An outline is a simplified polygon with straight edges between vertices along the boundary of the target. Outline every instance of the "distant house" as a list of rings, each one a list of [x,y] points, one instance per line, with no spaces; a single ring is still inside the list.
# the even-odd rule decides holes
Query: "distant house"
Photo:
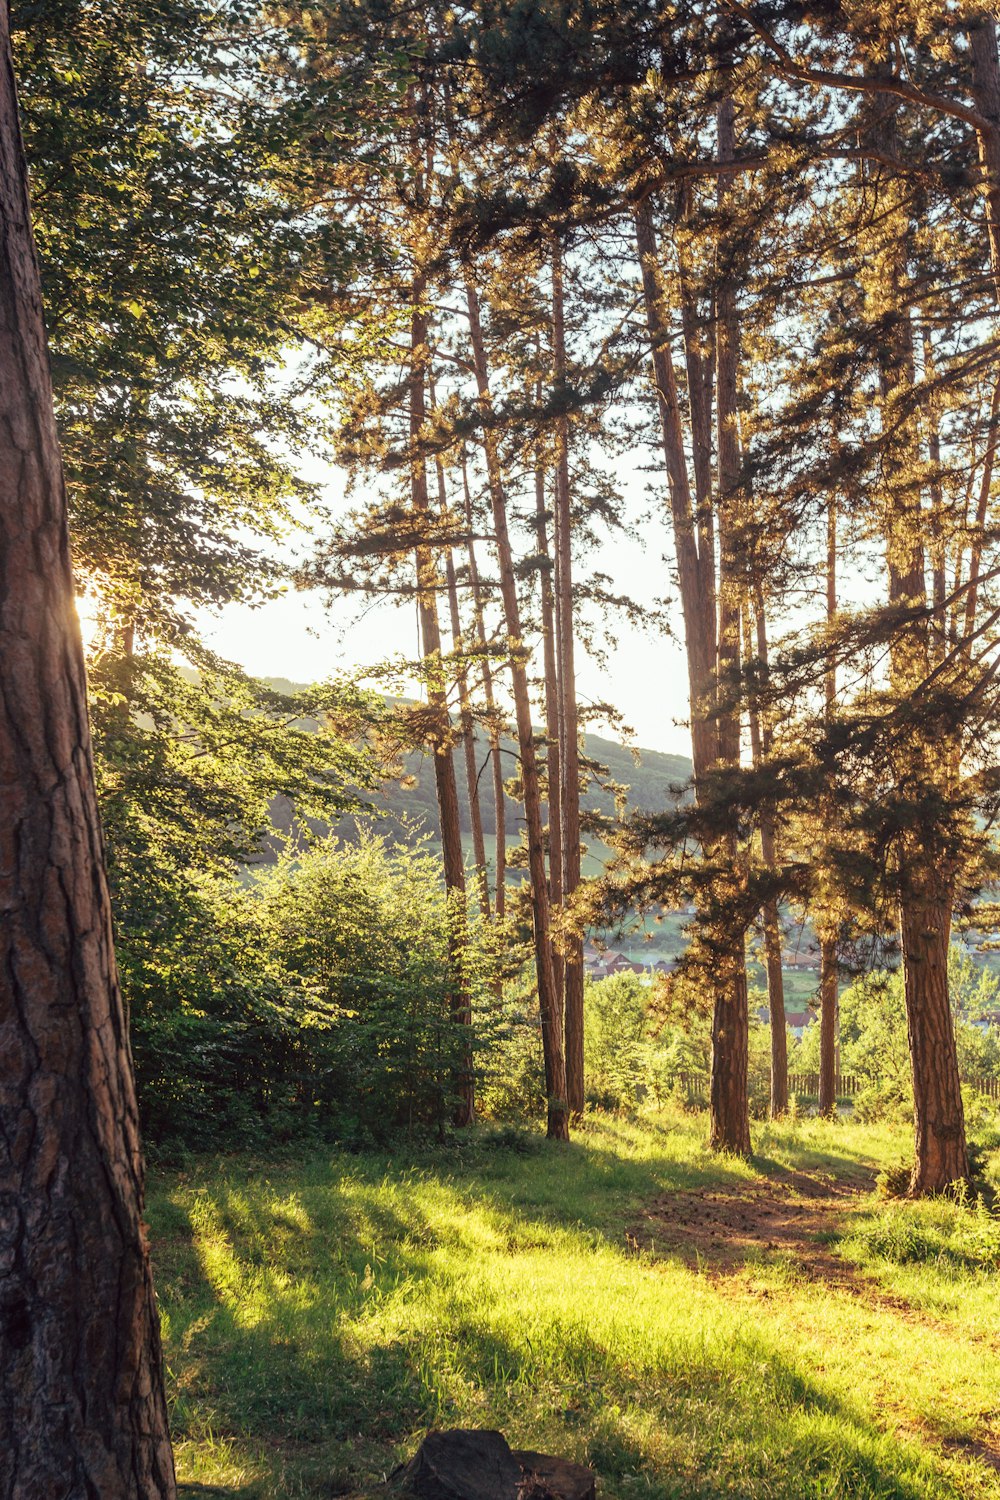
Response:
[[[786,1025],[792,1032],[796,1038],[800,1038],[804,1031],[816,1020],[816,1011],[809,1006],[802,1010],[786,1010],[785,1015]],[[756,1012],[757,1019],[763,1024],[769,1024],[770,1020],[769,1006],[761,1005]]]
[[[781,957],[782,969],[793,971],[817,971],[820,963],[819,954],[813,950],[808,949],[795,951],[783,950]]]

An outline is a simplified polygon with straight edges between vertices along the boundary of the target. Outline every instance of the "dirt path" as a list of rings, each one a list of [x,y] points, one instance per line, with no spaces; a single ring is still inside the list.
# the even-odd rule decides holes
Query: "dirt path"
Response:
[[[797,1171],[785,1171],[754,1183],[742,1183],[731,1188],[672,1193],[653,1200],[626,1232],[627,1243],[634,1252],[649,1251],[656,1255],[675,1255],[714,1279],[721,1279],[743,1269],[747,1265],[794,1264],[801,1274],[824,1283],[854,1289],[862,1288],[884,1305],[897,1305],[830,1248],[862,1194],[870,1191],[874,1180],[868,1173],[839,1179]]]

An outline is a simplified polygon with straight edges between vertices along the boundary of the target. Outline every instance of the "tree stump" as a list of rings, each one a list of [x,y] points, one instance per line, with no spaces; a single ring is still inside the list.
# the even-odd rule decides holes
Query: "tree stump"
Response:
[[[557,1457],[526,1450],[512,1451],[502,1433],[490,1430],[456,1429],[429,1433],[411,1460],[393,1473],[392,1482],[419,1500],[596,1500],[596,1483],[594,1473],[584,1466]]]

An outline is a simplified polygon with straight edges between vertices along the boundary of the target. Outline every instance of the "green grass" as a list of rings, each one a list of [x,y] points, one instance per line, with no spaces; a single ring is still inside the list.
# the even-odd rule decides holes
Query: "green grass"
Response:
[[[604,1494],[617,1500],[802,1500],[806,1497],[1000,1497],[1000,1477],[983,1458],[998,1439],[1000,1358],[994,1264],[996,1222],[979,1210],[946,1205],[884,1205],[863,1191],[822,1236],[845,1275],[816,1280],[785,1250],[762,1243],[723,1270],[641,1245],[631,1232],[644,1205],[657,1203],[665,1221],[700,1189],[730,1199],[798,1174],[869,1179],[906,1150],[902,1130],[806,1120],[757,1129],[755,1164],[711,1158],[703,1146],[704,1118],[679,1116],[656,1121],[590,1120],[569,1147],[549,1146],[537,1136],[481,1129],[460,1145],[391,1157],[314,1155],[304,1160],[206,1162],[151,1183],[149,1206],[180,1478],[244,1500],[284,1500],[371,1491],[432,1425],[497,1425],[513,1443],[590,1462]]]

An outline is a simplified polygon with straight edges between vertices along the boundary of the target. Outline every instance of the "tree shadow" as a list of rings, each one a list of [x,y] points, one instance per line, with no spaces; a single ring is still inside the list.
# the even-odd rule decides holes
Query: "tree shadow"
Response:
[[[758,1163],[617,1154],[631,1140],[625,1127],[602,1131],[612,1145],[588,1141],[539,1153],[528,1165],[520,1153],[486,1148],[450,1162],[447,1176],[438,1176],[431,1156],[393,1164],[385,1157],[328,1159],[262,1171],[237,1163],[196,1173],[169,1202],[161,1194],[151,1204],[157,1280],[163,1308],[175,1430],[180,1439],[228,1443],[241,1453],[262,1452],[261,1478],[234,1486],[187,1482],[181,1494],[241,1500],[372,1491],[422,1429],[438,1425],[500,1425],[515,1446],[534,1446],[591,1462],[613,1493],[625,1495],[634,1482],[654,1496],[704,1500],[714,1492],[697,1477],[706,1464],[724,1467],[723,1442],[739,1443],[750,1480],[777,1500],[827,1493],[914,1500],[932,1493],[915,1478],[919,1463],[863,1409],[836,1399],[761,1334],[737,1328],[729,1349],[680,1341],[663,1351],[656,1370],[632,1368],[631,1358],[573,1320],[541,1351],[505,1328],[495,1305],[470,1299],[467,1282],[488,1259],[543,1253],[568,1234],[581,1254],[599,1247],[628,1258],[628,1209],[635,1204],[705,1191],[736,1198],[753,1184]],[[637,1439],[634,1413],[649,1405],[654,1390],[662,1437]],[[785,1184],[795,1174],[783,1162],[768,1160],[769,1179]],[[537,1393],[552,1386],[560,1404],[545,1417]],[[857,1170],[858,1157],[824,1158]],[[850,1488],[822,1488],[837,1473]]]

